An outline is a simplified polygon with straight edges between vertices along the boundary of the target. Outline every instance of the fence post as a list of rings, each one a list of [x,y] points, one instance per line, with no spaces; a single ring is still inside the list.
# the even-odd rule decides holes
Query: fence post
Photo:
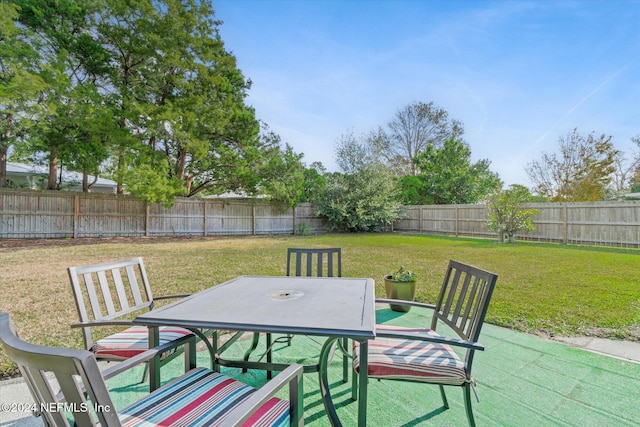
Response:
[[[292,208],[293,226],[292,234],[294,235],[296,234],[297,220],[296,208],[294,205]]]
[[[78,237],[78,233],[79,211],[79,195],[75,194],[77,195],[74,195],[74,206],[73,227],[73,238],[77,238]]]
[[[256,210],[255,205],[252,205],[252,235],[256,235]]]
[[[208,234],[207,229],[207,204],[206,200],[203,200],[203,236],[206,237],[207,237]]]
[[[564,203],[562,212],[563,212],[562,216],[563,226],[563,244],[566,245],[568,244],[568,208],[566,203]]]
[[[455,207],[455,236],[458,237],[459,237],[459,209],[457,205]]]
[[[147,238],[149,236],[149,232],[150,224],[149,225],[150,219],[150,211],[149,204],[146,200],[144,204],[145,210],[145,223],[144,227],[145,235]]]
[[[424,206],[421,205],[419,209],[419,226],[418,228],[420,233],[424,232],[423,231],[423,214]]]

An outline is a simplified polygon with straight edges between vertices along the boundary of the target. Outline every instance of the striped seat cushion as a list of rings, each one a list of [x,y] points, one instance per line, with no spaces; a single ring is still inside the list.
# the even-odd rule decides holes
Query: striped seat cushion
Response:
[[[369,342],[368,353],[368,376],[373,378],[388,379],[399,379],[448,385],[462,385],[467,379],[466,373],[463,362],[450,346],[437,343],[387,338],[377,338]],[[397,327],[385,325],[376,325],[377,331],[396,330],[411,333],[427,333],[434,336],[439,336],[436,332],[428,329],[416,329]],[[354,368],[359,373],[359,344],[354,340]]]
[[[143,326],[133,326],[125,330],[109,336],[94,343],[92,350],[97,357],[102,357],[126,359],[148,350],[148,329]],[[159,345],[164,344],[180,338],[191,333],[187,330],[182,328],[165,326],[159,328]]]
[[[123,427],[138,426],[220,426],[229,412],[249,397],[256,390],[241,382],[219,373],[203,368],[196,368],[174,380],[123,410],[119,415]],[[243,425],[260,427],[273,426],[289,426],[289,402],[274,397],[269,400]]]

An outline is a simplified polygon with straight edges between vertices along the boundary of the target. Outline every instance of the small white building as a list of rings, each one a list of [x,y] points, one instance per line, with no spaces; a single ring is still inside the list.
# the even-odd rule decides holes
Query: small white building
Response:
[[[9,187],[18,188],[41,189],[46,189],[48,173],[48,168],[40,165],[19,163],[11,162],[7,162],[7,182]],[[68,171],[63,168],[61,174],[61,190],[70,191],[82,191],[82,182],[83,174],[78,172]],[[117,182],[99,177],[95,184],[92,186],[91,191],[97,193],[116,193]],[[94,176],[88,176],[89,183],[94,180]]]

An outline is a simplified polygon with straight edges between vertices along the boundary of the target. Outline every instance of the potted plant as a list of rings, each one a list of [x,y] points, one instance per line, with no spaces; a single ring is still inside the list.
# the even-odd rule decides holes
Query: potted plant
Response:
[[[398,270],[391,274],[384,276],[386,294],[387,298],[392,299],[406,300],[413,301],[415,296],[416,282],[416,276],[413,271],[405,269],[401,266]],[[408,312],[411,308],[410,306],[390,304],[391,310],[399,312]]]

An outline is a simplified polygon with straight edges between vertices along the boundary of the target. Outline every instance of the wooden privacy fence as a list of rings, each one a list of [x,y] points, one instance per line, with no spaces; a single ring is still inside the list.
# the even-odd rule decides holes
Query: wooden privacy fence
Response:
[[[0,238],[68,238],[93,237],[177,236],[246,235],[275,234],[292,234],[299,228],[312,233],[325,232],[325,223],[316,217],[313,208],[307,204],[285,210],[266,202],[247,200],[199,199],[180,198],[170,209],[158,204],[148,204],[130,196],[65,192],[41,192],[0,190]]]
[[[636,201],[618,202],[537,203],[524,205],[525,207],[537,209],[538,213],[534,218],[535,231],[515,235],[518,239],[569,244],[601,245],[631,247],[640,247],[640,202]],[[398,231],[494,238],[497,233],[487,230],[488,210],[486,205],[427,205],[427,206],[408,206],[405,218],[395,222],[392,229]]]
[[[147,204],[130,196],[65,192],[39,192],[20,190],[0,189],[0,238],[63,238],[96,237],[177,236],[292,234],[299,230],[312,233],[326,232],[328,228],[324,220],[316,217],[314,208],[307,203],[284,211],[264,201],[248,200],[194,199],[180,198],[170,209],[158,204]],[[538,214],[534,219],[535,231],[517,235],[517,239],[523,239],[559,243],[640,247],[640,202],[635,201],[619,202],[561,203],[529,204],[525,206],[538,209]],[[486,205],[430,205],[407,207],[406,216],[392,225],[395,231],[492,238],[497,235],[487,230],[488,211]]]

